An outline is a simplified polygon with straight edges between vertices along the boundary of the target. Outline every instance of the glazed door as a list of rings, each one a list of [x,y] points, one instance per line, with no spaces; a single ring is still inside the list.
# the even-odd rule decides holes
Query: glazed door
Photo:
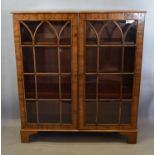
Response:
[[[20,41],[20,51],[17,51],[17,57],[19,52],[21,52],[21,59],[17,59],[17,65],[20,63],[24,65],[19,69],[23,74],[23,81],[24,93],[23,100],[25,119],[25,126],[28,128],[44,128],[61,129],[72,129],[76,128],[77,124],[77,60],[77,15],[73,14],[44,14],[44,16],[37,14],[33,14],[35,15],[18,16],[20,31],[21,40]],[[22,59],[22,63],[18,62]]]
[[[138,20],[133,17],[128,20],[123,16],[119,17],[119,14],[105,14],[81,14],[80,17],[80,63],[79,67],[80,71],[80,91],[79,89],[80,97],[80,129],[90,129],[94,130],[99,129],[123,129],[133,127],[131,124],[136,117],[134,114],[132,120],[131,116],[135,109],[137,102],[134,106],[133,103],[134,77],[135,71],[136,39]]]

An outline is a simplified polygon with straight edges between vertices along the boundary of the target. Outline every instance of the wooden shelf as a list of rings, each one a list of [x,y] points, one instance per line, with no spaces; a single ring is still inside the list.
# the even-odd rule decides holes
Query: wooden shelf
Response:
[[[134,75],[134,72],[119,72],[121,73],[117,72],[119,73],[115,72],[116,73],[112,72],[108,72],[104,73],[98,72],[100,73],[85,73],[85,75]]]
[[[41,72],[38,72],[34,73],[22,73],[25,75],[58,75],[56,76],[63,75],[61,76],[66,75],[72,75],[72,73],[48,73],[44,72],[46,73]]]
[[[21,46],[24,47],[63,47],[68,48],[66,47],[71,47],[71,45],[53,45],[47,44],[49,45],[45,44],[39,44],[41,45],[37,44],[39,45],[34,44],[34,45],[29,44],[29,45],[22,44]]]
[[[68,98],[63,98],[61,99],[57,98],[59,99],[46,98],[25,98],[26,101],[72,101],[72,99]]]
[[[101,44],[103,45],[99,44],[101,45],[89,44],[84,45],[87,47],[136,47],[136,44],[113,44],[115,45],[111,44]]]
[[[60,46],[64,47],[62,46],[66,47],[70,47],[72,45],[68,44],[54,44],[50,42],[34,42],[36,43],[28,42],[24,42],[20,45],[23,46],[48,46],[55,47]]]
[[[44,46],[48,45],[53,46],[71,46],[70,41],[68,41],[65,39],[63,39],[63,42],[61,39],[61,43],[58,44],[57,40],[42,41],[35,41],[34,43],[31,41],[22,41],[21,45],[23,46],[26,45],[24,46],[28,45],[32,45],[39,46],[44,45]]]
[[[118,42],[114,41],[116,42],[112,41],[102,41],[98,43],[100,44],[94,43],[96,40],[90,39],[89,43],[90,42],[89,44],[88,41],[86,41],[85,46],[92,47],[102,47],[106,46],[111,47],[115,47],[119,46],[117,47],[121,46],[119,47],[124,46],[130,46],[128,47],[132,46],[130,47],[134,46],[132,47],[136,46],[135,42],[122,42],[124,43],[120,42]]]
[[[103,102],[101,101],[106,101],[110,102],[115,101],[121,102],[126,101],[127,102],[128,101],[132,102],[134,100],[131,98],[126,99],[128,98],[117,99],[119,98],[101,98],[103,99],[99,98],[98,101],[101,102],[99,101]],[[94,102],[92,101],[96,102],[98,100],[96,99],[85,99],[86,103],[87,101]]]

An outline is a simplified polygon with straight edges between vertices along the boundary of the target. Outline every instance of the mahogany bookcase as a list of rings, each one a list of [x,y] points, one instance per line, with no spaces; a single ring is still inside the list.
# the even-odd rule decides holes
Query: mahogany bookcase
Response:
[[[137,119],[140,85],[142,53],[145,11],[110,11],[106,12],[13,12],[14,38],[15,42],[18,82],[19,100],[21,124],[21,142],[29,142],[29,136],[41,131],[90,132],[117,132],[128,137],[128,143],[136,143],[137,137]]]

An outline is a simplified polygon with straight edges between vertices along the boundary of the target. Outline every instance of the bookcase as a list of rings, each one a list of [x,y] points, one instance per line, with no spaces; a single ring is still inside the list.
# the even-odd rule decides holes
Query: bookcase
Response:
[[[128,143],[136,143],[137,137],[137,119],[139,96],[142,54],[143,38],[145,11],[111,11],[107,12],[13,12],[14,38],[15,42],[18,82],[19,100],[21,124],[21,142],[29,142],[29,137],[33,134],[43,131],[50,132],[54,131],[77,132],[116,132],[128,137]]]

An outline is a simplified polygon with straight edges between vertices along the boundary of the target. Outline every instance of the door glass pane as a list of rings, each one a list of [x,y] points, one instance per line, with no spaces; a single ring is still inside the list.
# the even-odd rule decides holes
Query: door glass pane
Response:
[[[85,102],[85,107],[86,105],[85,110],[85,123],[88,124],[95,124],[96,122],[96,102]]]
[[[123,98],[127,98],[131,99],[132,97],[133,82],[133,75],[123,75]]]
[[[33,34],[34,34],[35,30],[36,32],[37,26],[40,26],[38,25],[42,22],[40,21],[24,21],[24,22]]]
[[[131,102],[122,100],[123,101],[115,100],[116,99],[132,99],[133,79],[134,75],[130,73],[134,73],[135,55],[136,32],[137,30],[137,21],[133,20],[120,20],[114,21],[106,20],[95,21],[85,21],[85,35],[84,63],[85,79],[84,93],[86,101],[84,106],[85,118],[85,124],[99,124],[97,125],[105,124],[126,124],[130,123],[131,119]],[[99,60],[97,63],[97,53],[99,49]],[[99,99],[98,105],[96,99]],[[93,74],[98,72],[100,74]],[[124,49],[124,56],[123,54]]]
[[[39,122],[42,123],[60,123],[60,103],[57,101],[40,101],[38,102],[39,108],[38,106],[39,112]]]
[[[60,61],[61,67],[61,72],[64,73],[70,73],[71,71],[71,48],[60,48],[60,57],[61,61],[60,59],[61,63]]]
[[[21,23],[20,26],[21,42],[23,44],[32,44],[32,37],[29,31],[25,25]]]
[[[36,50],[36,71],[39,72],[54,72],[54,73],[58,72],[58,63],[57,48],[41,47],[35,48]]]
[[[71,102],[69,101],[63,101],[62,104],[62,123],[70,123],[71,125],[72,119],[72,115]]]
[[[98,123],[101,124],[115,124],[119,123],[119,102],[114,102],[116,101],[110,102],[106,101],[108,102],[99,102],[98,109]]]
[[[121,70],[121,54],[122,48],[118,47],[102,47],[101,49],[100,47],[99,60],[99,71],[102,72],[120,72]]]
[[[59,44],[64,45],[70,45],[71,43],[71,25],[70,21],[50,21],[50,22],[53,26],[56,32],[59,37]]]
[[[132,102],[128,101],[124,101],[123,103],[122,101],[121,112],[121,124],[129,124],[131,121],[131,114],[132,106]]]
[[[57,40],[58,42],[56,35],[56,34],[53,27],[50,22],[43,22],[39,27],[37,31],[35,36],[35,40],[36,44],[46,44],[44,45],[49,44],[57,44]]]
[[[89,76],[85,76],[85,85],[86,83],[85,87],[85,91],[86,99],[95,99],[96,97],[96,76],[92,75],[87,75]]]
[[[71,23],[70,22],[66,22],[63,26],[66,26],[62,28],[64,28],[60,36],[60,44],[65,45],[70,45],[71,43]]]
[[[58,21],[50,21],[50,22],[55,29],[56,33],[59,34],[61,32],[59,31],[63,31],[60,29],[62,29],[65,24],[67,21],[59,20],[61,21],[56,20]]]
[[[97,44],[97,38],[95,32],[93,28],[93,24],[92,26],[91,22],[87,21],[86,24],[86,35],[85,33],[86,39],[86,44]]]
[[[100,37],[100,44],[122,44],[122,37],[119,25],[118,26],[117,21],[105,21],[104,26],[103,24],[103,28],[101,28]]]
[[[136,36],[137,22],[133,20],[128,20],[114,21],[105,20],[101,21],[86,21],[86,35],[85,33],[86,39],[86,44],[97,44],[97,35],[100,40],[100,44],[122,44],[123,40],[123,36],[124,34],[126,44],[134,44],[136,40]]]
[[[99,94],[99,98],[113,98],[117,99],[120,98],[120,92],[121,76],[119,75],[106,75],[102,76],[99,76],[99,86],[98,84],[99,91],[98,96]]]
[[[34,72],[34,68],[33,53],[33,48],[29,47],[23,47],[22,49],[23,63],[23,69],[25,73],[29,73],[27,72],[31,73]]]
[[[27,122],[32,123],[36,123],[37,121],[37,117],[36,106],[36,102],[34,101],[26,101],[26,106],[27,118]]]
[[[102,20],[104,21],[88,21],[90,22],[97,33],[98,34],[99,34],[103,26],[104,24],[105,26],[106,21]]]
[[[43,76],[37,76],[37,82],[38,94],[38,98],[51,98],[58,99],[59,97],[59,80],[58,76],[47,76],[41,75]]]
[[[134,68],[135,54],[135,48],[131,47],[126,47],[124,51],[124,72],[134,72]]]
[[[26,98],[35,98],[35,77],[30,75],[25,75],[24,77],[24,81],[25,95]]]
[[[71,97],[71,77],[69,76],[61,76],[61,88],[62,98],[66,98],[70,99]]]
[[[136,39],[137,25],[137,21],[131,20],[126,20],[126,25],[128,25],[128,27],[126,31],[125,42],[127,44],[135,44],[136,43]]]
[[[85,72],[89,73],[90,72],[97,72],[97,48],[95,47],[86,47],[85,56]]]

